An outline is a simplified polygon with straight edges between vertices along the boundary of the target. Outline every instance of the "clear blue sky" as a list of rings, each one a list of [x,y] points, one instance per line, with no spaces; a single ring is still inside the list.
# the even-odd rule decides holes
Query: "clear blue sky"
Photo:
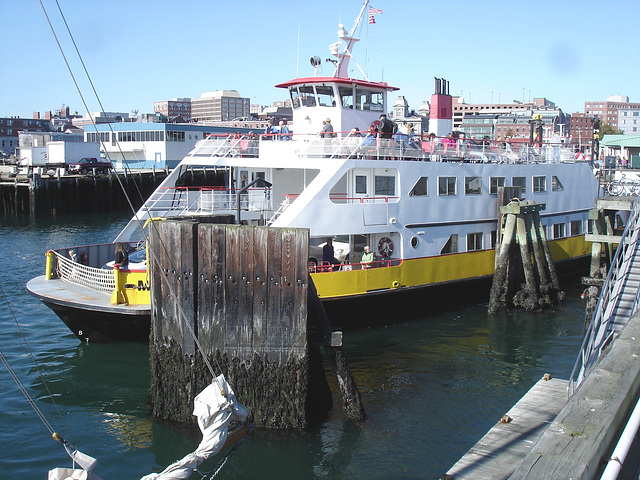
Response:
[[[383,10],[372,26],[365,23],[353,56],[373,81],[383,80],[399,88],[414,110],[433,93],[433,76],[449,80],[451,94],[461,94],[470,103],[506,102],[544,96],[568,113],[584,111],[584,101],[602,100],[611,95],[628,95],[631,102],[640,102],[640,27],[640,3],[636,0],[511,0],[437,0],[372,0],[373,7]],[[337,24],[341,21],[349,31],[363,3],[359,0],[284,0],[279,2],[202,0],[58,0],[106,111],[152,113],[153,102],[178,97],[198,97],[205,91],[232,89],[264,106],[286,98],[285,91],[272,86],[293,78],[314,75],[308,59],[313,55],[328,58],[328,45],[336,41]],[[56,110],[64,104],[83,115],[86,111],[62,57],[38,0],[0,0],[3,47],[0,105],[0,117],[15,116],[30,117],[34,111]],[[101,110],[81,68],[54,0],[42,0],[91,111]],[[331,64],[323,63],[323,74],[332,74]],[[351,76],[362,78],[353,63]]]

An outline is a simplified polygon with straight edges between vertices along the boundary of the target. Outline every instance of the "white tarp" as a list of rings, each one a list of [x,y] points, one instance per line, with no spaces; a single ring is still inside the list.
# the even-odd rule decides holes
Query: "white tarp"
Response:
[[[203,439],[196,450],[168,467],[163,472],[146,475],[140,480],[183,480],[188,479],[196,468],[206,460],[220,451],[227,439],[229,422],[234,418],[242,422],[246,421],[248,414],[246,407],[239,403],[223,375],[220,375],[194,399],[194,409],[193,414],[197,417],[197,421],[203,435]]]
[[[63,440],[62,443],[69,456],[73,459],[74,463],[79,465],[82,469],[68,468],[57,468],[53,469],[48,472],[48,480],[101,480],[100,477],[91,472],[97,464],[97,460],[96,459],[77,450],[74,446]]]

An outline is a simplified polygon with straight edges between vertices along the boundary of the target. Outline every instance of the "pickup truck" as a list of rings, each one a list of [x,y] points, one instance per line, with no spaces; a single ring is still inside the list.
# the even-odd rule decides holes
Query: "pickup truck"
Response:
[[[107,173],[111,170],[112,166],[110,162],[102,162],[95,158],[82,158],[79,162],[75,163],[71,163],[67,165],[67,171],[70,173],[75,174],[79,173],[84,174],[91,172],[95,169],[96,173]]]

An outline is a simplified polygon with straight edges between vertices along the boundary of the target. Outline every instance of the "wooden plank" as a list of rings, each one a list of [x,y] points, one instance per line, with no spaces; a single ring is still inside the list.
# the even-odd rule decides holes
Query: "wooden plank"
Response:
[[[225,334],[224,307],[225,275],[225,225],[200,224],[198,230],[198,314],[197,318],[198,338],[204,350],[210,353],[223,349]]]
[[[280,287],[282,275],[282,240],[281,233],[274,229],[269,229],[268,234],[268,266],[267,289],[268,302],[266,310],[268,322],[263,325],[263,332],[264,346],[269,353],[268,357],[270,361],[274,361],[275,358],[274,349],[280,345],[280,332],[282,327],[281,312],[281,302]]]
[[[606,243],[615,244],[619,244],[623,237],[616,235],[607,235],[589,234],[585,234],[585,241],[592,242]]]
[[[224,341],[224,350],[227,351],[231,350],[238,346],[239,339],[238,336],[237,323],[241,309],[240,305],[241,299],[241,294],[240,284],[242,275],[240,241],[240,225],[233,225],[226,228],[226,263],[225,280],[226,284],[225,295],[225,317],[226,333]]]
[[[544,432],[549,424],[567,403],[567,392],[568,380],[552,379],[548,380],[540,379],[507,414],[512,420],[507,423],[499,422],[446,473],[456,480],[493,480],[508,479]]]
[[[252,346],[253,350],[261,355],[264,353],[264,345],[268,315],[268,305],[271,300],[268,295],[269,289],[268,284],[269,240],[269,227],[256,227],[254,230],[254,239],[255,249],[253,253],[254,258],[253,287],[253,297]]]

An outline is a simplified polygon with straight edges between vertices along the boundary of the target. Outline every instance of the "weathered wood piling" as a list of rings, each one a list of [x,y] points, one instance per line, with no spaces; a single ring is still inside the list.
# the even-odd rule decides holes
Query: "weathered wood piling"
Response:
[[[224,373],[240,401],[250,409],[252,422],[257,426],[277,428],[304,428],[309,418],[320,409],[324,412],[331,406],[331,395],[320,360],[319,345],[307,341],[309,330],[307,309],[310,277],[307,269],[308,230],[198,223],[194,221],[169,220],[154,223],[150,236],[151,256],[152,313],[150,346],[151,368],[151,397],[154,415],[184,423],[193,423],[192,408],[194,397],[212,381],[212,373]]]
[[[527,310],[534,311],[557,303],[563,299],[564,295],[560,290],[556,271],[546,239],[545,229],[541,222],[539,212],[545,208],[544,204],[515,199],[500,208],[500,226],[496,248],[496,264],[489,304],[489,313],[495,313],[500,305],[521,307]]]

